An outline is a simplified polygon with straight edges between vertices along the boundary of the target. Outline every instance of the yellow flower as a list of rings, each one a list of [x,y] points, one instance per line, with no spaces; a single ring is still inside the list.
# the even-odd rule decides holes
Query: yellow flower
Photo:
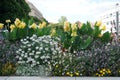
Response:
[[[108,68],[106,72],[110,74],[111,74],[110,68],[109,70]]]
[[[64,22],[64,30],[65,32],[69,32],[70,30],[70,26],[69,22]]]
[[[1,30],[4,26],[4,24],[2,23],[0,23],[0,28]]]
[[[106,72],[110,74],[111,74],[111,73],[110,69],[109,71]]]
[[[73,74],[71,72],[70,77],[73,77]]]
[[[43,24],[40,23],[38,27],[40,29],[42,29],[44,27]]]
[[[72,31],[76,31],[77,29],[77,24],[73,23],[75,24],[72,24]]]
[[[101,74],[101,77],[105,75],[103,74]]]
[[[71,36],[76,37],[77,36],[77,32],[73,31],[75,32],[72,32]]]
[[[102,69],[101,71],[100,69],[100,73],[103,73]]]
[[[70,72],[67,72],[66,75],[70,75]]]
[[[12,24],[11,26],[10,24],[10,28],[12,32],[13,30],[15,27],[16,26]]]
[[[101,28],[101,30],[106,30],[106,26],[104,25],[102,25]]]
[[[1,70],[4,76],[5,75],[10,73],[14,73],[16,69],[15,68],[13,64],[9,62],[8,62],[4,64]]]
[[[22,22],[17,26],[22,29],[27,25],[23,22]]]
[[[75,73],[78,77],[79,73],[79,72],[75,72]]]
[[[98,73],[98,77],[101,77],[100,73],[99,75]]]
[[[58,68],[60,66],[57,65],[54,67]]]
[[[46,22],[44,20],[43,22],[39,24],[38,28],[41,29],[45,27],[46,26]]]
[[[43,27],[47,26],[46,25],[46,22],[44,20],[42,23]]]
[[[55,28],[54,30],[53,28],[51,31],[51,36],[55,36],[56,32]]]
[[[7,21],[6,19],[6,23],[10,23],[11,22],[9,18]]]
[[[34,22],[31,26],[31,28],[36,29],[37,27],[37,26]]]
[[[104,35],[100,34],[97,36],[101,38],[101,37]]]
[[[100,74],[97,73],[94,75],[98,76]]]
[[[119,72],[120,74],[120,69]]]
[[[97,27],[101,26],[102,22],[101,20],[96,22],[96,26],[99,26]]]
[[[101,70],[105,72],[106,70],[107,69],[103,69]]]
[[[102,75],[105,75],[105,72],[102,72]]]
[[[18,27],[21,22],[17,17],[16,20],[14,22],[17,27]]]

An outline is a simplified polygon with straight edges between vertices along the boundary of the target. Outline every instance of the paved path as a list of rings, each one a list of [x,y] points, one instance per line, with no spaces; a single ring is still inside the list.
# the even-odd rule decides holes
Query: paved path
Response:
[[[120,77],[0,77],[0,80],[120,80]]]

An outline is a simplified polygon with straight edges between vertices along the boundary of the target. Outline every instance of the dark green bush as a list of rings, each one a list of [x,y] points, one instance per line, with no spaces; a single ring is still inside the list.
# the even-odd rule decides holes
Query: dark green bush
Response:
[[[15,73],[14,69],[15,70],[16,61],[15,56],[16,56],[15,52],[18,46],[18,43],[16,42],[11,42],[4,40],[0,43],[0,75],[11,75]]]

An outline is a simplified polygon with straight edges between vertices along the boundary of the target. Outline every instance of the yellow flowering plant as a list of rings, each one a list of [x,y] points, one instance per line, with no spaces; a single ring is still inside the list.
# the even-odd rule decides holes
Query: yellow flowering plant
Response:
[[[94,75],[100,77],[106,76],[108,76],[112,75],[112,73],[110,69],[101,69]]]
[[[23,38],[27,35],[26,31],[27,33],[26,28],[26,23],[23,21],[22,21],[17,18],[16,18],[14,22],[14,24],[12,24],[9,26],[10,30],[8,33],[8,38],[6,39],[13,40],[17,40],[21,38]]]
[[[2,23],[0,23],[0,28],[1,30],[4,26],[4,24]]]
[[[49,35],[50,33],[51,28],[49,27],[47,27],[47,23],[44,21],[39,24],[39,25],[35,23],[32,19],[28,20],[27,18],[25,19],[19,20],[21,19],[16,18],[13,24],[9,25],[4,25],[7,27],[7,29],[6,27],[7,32],[4,32],[4,36],[5,34],[4,38],[10,40],[18,40],[22,38],[25,38],[27,36],[33,36],[31,35],[36,34],[38,36]],[[0,29],[2,29],[3,28],[4,24],[1,23],[0,25]],[[6,23],[9,24],[10,22],[10,20],[6,20]]]
[[[38,36],[48,35],[55,36],[56,32],[55,28],[51,27],[47,24],[48,23],[44,21],[40,23],[39,24],[37,27],[35,35],[36,34]]]
[[[16,68],[14,64],[10,62],[7,62],[7,63],[3,65],[2,70],[2,75],[6,76],[10,75],[15,74]]]
[[[78,27],[80,26],[75,23],[72,24],[67,21],[65,22],[64,23],[63,30],[61,29],[56,29],[57,36],[60,37],[61,41],[62,45],[63,43],[64,48],[69,49],[67,48],[71,49],[72,53],[74,51],[79,51],[79,50],[88,48],[89,46],[94,40],[99,39],[104,42],[109,42],[111,39],[110,34],[112,33],[106,32],[102,34],[102,31],[105,30],[106,30],[105,24],[104,26],[101,21],[97,21],[94,25],[89,22],[85,23],[82,24],[80,28]]]

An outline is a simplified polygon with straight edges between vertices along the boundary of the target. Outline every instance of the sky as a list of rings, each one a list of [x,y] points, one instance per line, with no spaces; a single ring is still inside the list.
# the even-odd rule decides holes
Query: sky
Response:
[[[104,13],[106,11],[111,9],[115,7],[116,3],[119,3],[120,1],[120,0],[27,0],[34,4],[34,7],[35,5],[37,9],[42,13],[44,18],[50,22],[58,22],[58,18],[59,20],[61,16],[66,16],[69,22],[74,22],[79,21],[84,22],[88,21],[95,22],[97,20],[98,20],[100,14]]]

